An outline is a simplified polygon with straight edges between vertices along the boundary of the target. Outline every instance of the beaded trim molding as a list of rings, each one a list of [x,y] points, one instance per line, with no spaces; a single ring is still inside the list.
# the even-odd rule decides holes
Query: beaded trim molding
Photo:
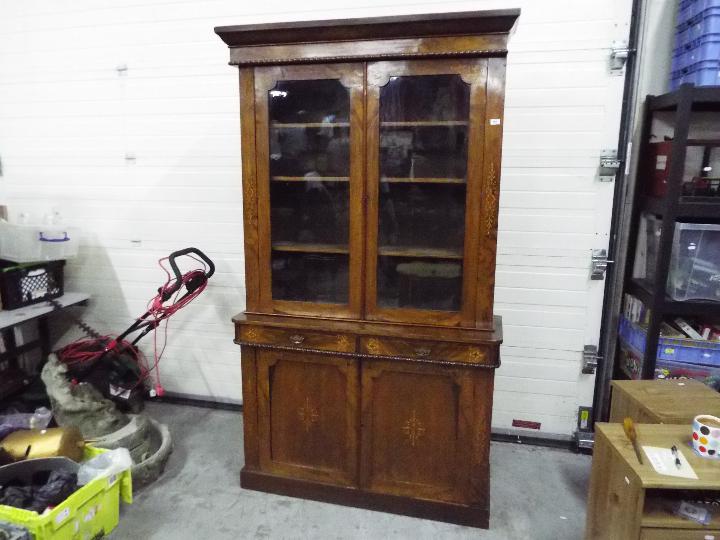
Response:
[[[231,58],[230,65],[245,66],[256,66],[286,64],[315,63],[347,61],[354,60],[354,61],[380,59],[393,59],[412,58],[471,57],[494,56],[506,56],[508,51],[505,49],[483,49],[477,50],[434,52],[381,53],[366,55],[317,56],[288,58],[277,58],[262,60],[246,61],[240,60],[236,62]]]
[[[493,364],[479,364],[460,362],[456,362],[409,357],[382,355],[373,355],[356,352],[349,352],[331,351],[307,348],[301,348],[269,344],[262,344],[236,340],[235,343],[242,346],[270,350],[279,350],[293,352],[307,352],[321,355],[380,360],[386,360],[401,361],[415,363],[422,363],[434,365],[450,366],[474,369],[495,369],[501,366],[499,361]]]

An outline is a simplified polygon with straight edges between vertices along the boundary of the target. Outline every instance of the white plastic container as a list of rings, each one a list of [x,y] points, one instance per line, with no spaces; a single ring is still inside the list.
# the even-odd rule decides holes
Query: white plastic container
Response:
[[[662,225],[662,221],[658,219],[653,215],[649,213],[643,213],[640,218],[634,263],[633,274],[633,278],[643,281],[652,282],[654,279]]]
[[[15,262],[22,263],[58,260],[62,260],[76,256],[78,249],[78,229],[59,225],[33,225],[0,223],[0,258]]]
[[[720,225],[711,224],[675,223],[673,247],[667,284],[667,294],[676,301],[695,300],[707,300],[720,302]]]

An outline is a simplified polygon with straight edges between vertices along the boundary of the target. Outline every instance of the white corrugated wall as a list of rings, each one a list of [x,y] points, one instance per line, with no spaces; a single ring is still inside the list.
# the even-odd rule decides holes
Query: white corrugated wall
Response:
[[[93,300],[84,318],[100,330],[119,332],[140,312],[163,278],[155,260],[169,251],[191,245],[209,252],[219,269],[206,293],[170,322],[170,341],[162,365],[162,379],[167,391],[226,401],[241,400],[239,350],[232,342],[231,316],[244,309],[244,292],[237,71],[227,65],[229,51],[212,30],[217,25],[293,20],[521,7],[522,13],[509,55],[497,281],[496,310],[506,320],[502,367],[497,374],[494,426],[507,429],[514,418],[542,421],[544,432],[568,435],[572,429],[577,402],[580,358],[588,317],[588,252],[596,241],[599,219],[594,183],[608,102],[607,57],[617,23],[608,9],[618,2],[557,0],[441,2],[362,0],[345,7],[326,0],[307,0],[300,12],[296,3],[274,0],[264,2],[136,0],[0,0],[0,193],[12,217],[24,211],[38,218],[55,209],[83,230],[81,255],[67,265],[67,289],[91,292]]]

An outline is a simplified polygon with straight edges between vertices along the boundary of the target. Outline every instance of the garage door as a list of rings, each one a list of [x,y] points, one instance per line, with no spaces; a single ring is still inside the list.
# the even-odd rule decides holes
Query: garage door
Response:
[[[611,48],[627,42],[632,2],[550,2],[523,3],[520,23],[509,47],[508,70],[497,271],[496,311],[503,316],[505,332],[501,369],[497,373],[493,427],[497,431],[567,437],[575,430],[578,407],[592,405],[595,375],[582,373],[584,345],[598,346],[604,281],[590,279],[591,251],[608,248],[614,183],[600,181],[598,164],[604,151],[616,149],[625,72],[611,70]]]

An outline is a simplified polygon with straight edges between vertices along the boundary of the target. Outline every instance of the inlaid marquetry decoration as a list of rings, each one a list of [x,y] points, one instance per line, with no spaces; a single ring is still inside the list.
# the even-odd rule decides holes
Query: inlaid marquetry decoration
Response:
[[[487,185],[487,200],[486,223],[486,235],[491,236],[496,226],[496,211],[498,200],[498,176],[495,169],[494,161],[491,161]]]
[[[311,405],[309,397],[306,397],[305,401],[298,411],[298,415],[305,429],[306,433],[308,433],[315,422],[319,421],[319,415],[317,409]]]
[[[479,362],[483,360],[485,356],[484,352],[481,349],[477,348],[471,348],[469,351],[468,355],[471,362]]]
[[[250,179],[246,188],[246,196],[248,200],[245,206],[245,210],[247,214],[247,219],[252,226],[257,226],[258,215],[257,214],[256,201],[257,193],[254,182]]]
[[[402,430],[411,446],[411,447],[415,447],[420,438],[422,437],[426,430],[421,420],[417,418],[416,411],[417,410],[413,409],[411,417],[406,421],[402,429]]]
[[[256,330],[253,328],[247,328],[244,333],[245,335],[245,339],[248,341],[253,341],[258,337],[257,334]]]
[[[373,338],[368,340],[366,346],[367,350],[372,354],[379,354],[381,350],[381,346],[378,340],[377,340]]]
[[[344,335],[340,335],[337,340],[338,346],[343,350],[347,350],[349,349],[351,344],[349,339],[348,336]]]

